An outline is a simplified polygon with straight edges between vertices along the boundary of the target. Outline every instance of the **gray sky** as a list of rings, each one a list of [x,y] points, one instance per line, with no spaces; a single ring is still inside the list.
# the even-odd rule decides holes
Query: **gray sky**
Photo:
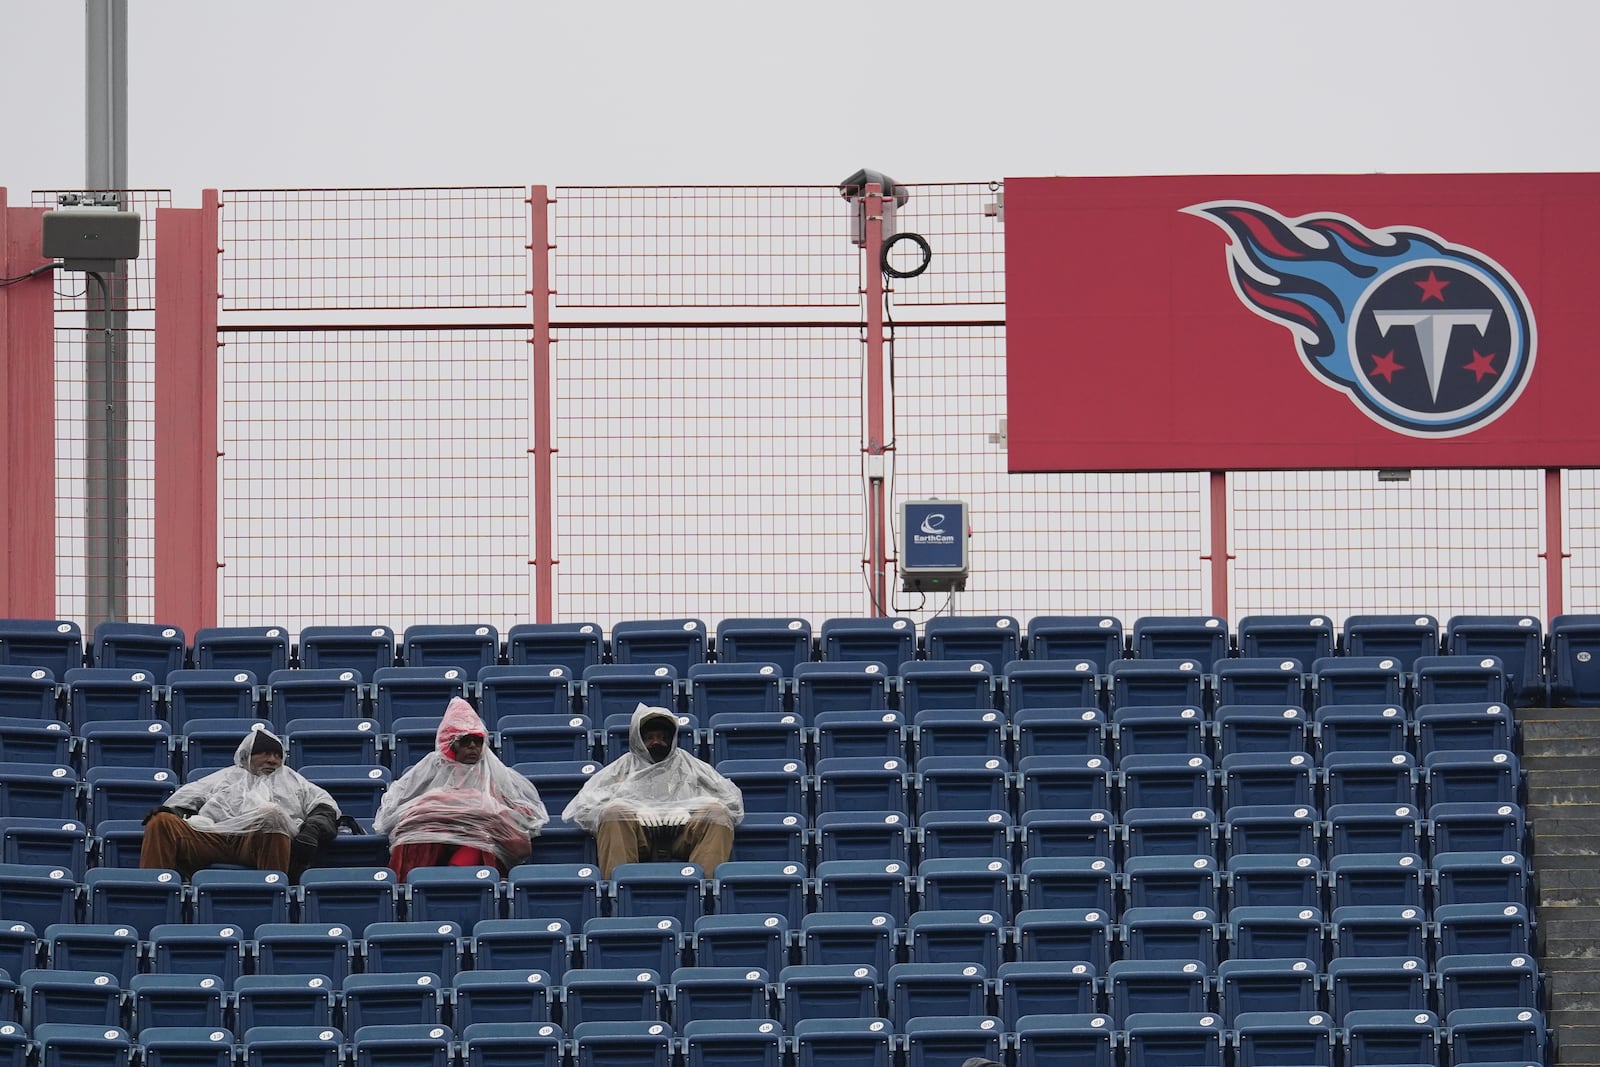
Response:
[[[130,185],[174,189],[176,205],[195,205],[200,188],[317,185],[831,183],[866,165],[908,182],[1049,174],[1600,170],[1592,119],[1600,77],[1591,49],[1600,32],[1600,4],[1585,0],[1341,0],[1334,2],[1127,0],[924,0],[895,4],[624,0],[427,0],[130,0]],[[81,0],[0,0],[1,181],[17,204],[28,190],[83,184],[83,5]]]

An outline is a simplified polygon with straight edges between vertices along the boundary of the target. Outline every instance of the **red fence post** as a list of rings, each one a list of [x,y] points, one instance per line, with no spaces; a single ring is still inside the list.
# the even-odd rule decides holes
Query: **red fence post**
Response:
[[[551,335],[552,253],[554,246],[550,241],[548,186],[534,185],[529,198],[530,216],[531,285],[529,294],[532,313],[532,400],[530,412],[530,453],[532,457],[534,546],[532,563],[535,569],[535,622],[554,622],[554,529],[555,489],[553,481],[554,427],[552,339]]]
[[[1229,618],[1229,564],[1233,557],[1230,552],[1229,531],[1229,500],[1227,490],[1227,473],[1223,471],[1211,471],[1209,477],[1211,600],[1210,614],[1225,619]]]
[[[0,446],[0,529],[5,529],[5,549],[0,561],[0,612],[14,617],[57,618],[56,604],[54,298],[53,272],[47,272],[0,287],[0,412],[5,420]],[[42,256],[42,209],[7,207],[6,190],[0,187],[0,279],[18,278],[48,261]]]
[[[154,415],[154,619],[183,627],[190,636],[201,627],[216,625],[218,615],[219,437],[219,288],[218,193],[206,189],[200,209],[161,209],[157,239],[160,265],[156,280]]]
[[[863,267],[865,278],[865,430],[863,459],[868,495],[869,591],[873,616],[888,616],[890,600],[888,562],[892,552],[887,542],[887,438],[885,422],[885,398],[884,277],[882,267],[884,198],[882,186],[871,182],[864,190]]]
[[[1545,550],[1544,554],[1545,570],[1544,577],[1547,621],[1564,612],[1564,590],[1565,564],[1569,554],[1566,550],[1563,525],[1564,505],[1562,494],[1562,469],[1549,467],[1544,473]]]

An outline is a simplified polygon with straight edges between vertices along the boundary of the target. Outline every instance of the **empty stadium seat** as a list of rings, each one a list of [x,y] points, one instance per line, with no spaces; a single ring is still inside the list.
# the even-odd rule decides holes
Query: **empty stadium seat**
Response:
[[[717,657],[722,664],[775,663],[783,676],[792,676],[796,664],[812,660],[812,628],[807,620],[795,617],[775,618],[727,618],[718,622],[715,629]]]
[[[1441,703],[1419,704],[1414,715],[1418,755],[1424,759],[1434,751],[1467,751],[1488,749],[1513,750],[1516,743],[1516,724],[1509,705],[1496,702],[1477,702],[1473,703]]]
[[[1440,655],[1436,656],[1419,656],[1414,663],[1416,703],[1420,704],[1510,701],[1512,689],[1505,667],[1496,655]]]
[[[798,664],[794,672],[795,710],[805,724],[812,725],[822,713],[832,711],[848,712],[884,710],[888,705],[887,690],[889,677],[898,664],[889,666],[874,660],[831,661]]]
[[[1335,641],[1332,620],[1324,615],[1255,615],[1241,618],[1235,633],[1240,658],[1268,657],[1297,659],[1303,664],[1309,664],[1320,658],[1335,655]]]
[[[907,921],[905,935],[909,961],[920,963],[975,963],[991,974],[1001,963],[1001,940],[1004,928],[1004,918],[999,912],[976,910],[934,910],[924,909],[913,913]]]
[[[1000,1057],[1004,1023],[999,1018],[985,1015],[941,1016],[908,1019],[902,1025],[908,1067],[959,1067],[970,1058],[976,1057],[993,1059]]]
[[[1126,1067],[1150,1067],[1178,1063],[1191,1067],[1222,1067],[1223,1034],[1221,1017],[1208,1013],[1137,1013],[1125,1020]]]
[[[81,667],[68,671],[63,679],[69,719],[75,728],[97,721],[150,721],[158,718],[156,687],[160,683],[155,673],[144,668],[110,667]]]
[[[581,968],[568,971],[565,982],[566,990],[563,1006],[563,1026],[569,1031],[586,1022],[651,1020],[660,1018],[660,977],[657,972],[634,969]]]
[[[1406,1063],[1431,1065],[1439,1062],[1438,1038],[1439,1020],[1431,1011],[1416,1012],[1390,1009],[1365,1009],[1345,1013],[1344,1026],[1346,1032],[1347,1062],[1354,1064],[1393,1064]]]
[[[1196,960],[1165,959],[1161,960],[1121,960],[1111,963],[1106,975],[1107,1001],[1110,1013],[1119,1023],[1125,1022],[1129,1015],[1138,1012],[1202,1012],[1206,1009],[1209,970]]]
[[[587,920],[601,914],[601,878],[598,866],[591,864],[558,864],[533,863],[515,866],[508,874],[507,891],[510,897],[511,917],[521,919],[558,918],[568,923],[571,928],[580,929]]]
[[[892,672],[897,671],[901,663],[915,659],[917,632],[914,620],[903,617],[885,617],[863,618],[838,617],[824,620],[819,631],[821,659],[827,662],[877,662]]]
[[[998,675],[1006,664],[1018,658],[1021,653],[1021,626],[1016,618],[1008,616],[961,616],[939,615],[929,619],[924,626],[924,645],[928,661],[961,661],[980,660],[986,663],[990,672]]]
[[[815,966],[842,966],[867,962],[877,975],[884,975],[895,960],[898,946],[898,925],[894,916],[886,912],[838,912],[817,910],[802,918],[799,936],[802,962]]]
[[[154,676],[154,684],[164,684],[170,672],[184,667],[187,653],[187,640],[183,631],[177,627],[156,623],[121,622],[107,620],[95,625],[90,646],[90,662],[94,667],[115,668],[147,672]]]
[[[1218,945],[1220,932],[1216,912],[1209,907],[1127,907],[1119,918],[1120,938],[1124,959],[1178,959],[1199,961],[1208,972],[1214,968],[1219,955]]]
[[[1224,831],[1229,856],[1251,854],[1286,853],[1312,854],[1318,851],[1321,840],[1319,811],[1310,805],[1280,804],[1238,805],[1226,809]]]
[[[1219,756],[1249,752],[1298,752],[1307,750],[1311,726],[1310,717],[1299,705],[1269,704],[1252,705],[1222,703],[1213,713]]]
[[[916,661],[902,665],[900,673],[900,690],[901,710],[913,719],[917,713],[934,708],[962,708],[991,709],[995,707],[994,670],[983,659],[965,658],[960,660]]]
[[[147,935],[158,925],[182,922],[183,916],[183,883],[177,871],[154,869],[131,870],[107,868],[90,868],[85,875],[84,889],[86,898],[85,917],[91,923],[128,925]]]
[[[136,1035],[149,1026],[177,1026],[218,1027],[223,1024],[224,1001],[225,991],[221,979],[213,974],[138,974],[129,979],[127,990],[132,1009],[132,1030]]]
[[[44,668],[55,678],[59,679],[70,669],[83,666],[85,661],[82,630],[78,623],[67,620],[33,619],[14,619],[0,619],[0,666],[22,668]]]
[[[386,867],[311,868],[301,875],[301,917],[305,922],[320,925],[342,925],[360,930],[368,921],[395,921],[398,914],[399,887],[394,872]]]
[[[242,1062],[247,1067],[337,1067],[342,1061],[344,1038],[342,1032],[331,1027],[296,1025],[273,1025],[249,1028],[243,1031],[241,1043]]]
[[[1132,646],[1135,656],[1149,660],[1172,659],[1198,659],[1203,671],[1209,672],[1218,661],[1227,657],[1229,648],[1229,634],[1226,620],[1215,616],[1145,616],[1135,620],[1132,632]]]
[[[1422,957],[1402,956],[1341,956],[1330,961],[1328,968],[1329,1005],[1337,1025],[1342,1025],[1350,1011],[1382,1009],[1422,1012],[1427,1010],[1426,965]]]
[[[477,673],[479,715],[489,730],[498,730],[505,718],[520,715],[570,716],[573,712],[573,679],[582,676],[559,664],[532,663],[482,667]]]
[[[500,652],[498,630],[489,624],[417,624],[406,627],[403,634],[399,653],[406,665],[416,667],[454,667],[466,672],[468,678],[476,678],[481,668],[497,664]]]
[[[1231,960],[1308,959],[1319,965],[1324,955],[1324,928],[1322,911],[1315,907],[1273,906],[1251,906],[1234,904],[1229,910],[1226,930]]]
[[[454,1027],[459,1030],[475,1023],[493,1022],[550,1023],[553,992],[551,975],[538,969],[508,969],[480,968],[459,973],[453,984],[452,1017]]]
[[[193,638],[192,657],[195,669],[236,672],[245,671],[263,679],[276,670],[287,669],[290,665],[290,643],[288,631],[280,625],[257,626],[205,627],[197,630]],[[168,684],[172,683],[172,674],[168,675]]]
[[[256,973],[276,975],[317,974],[326,976],[337,985],[351,972],[356,938],[351,927],[337,924],[315,924],[308,922],[262,923],[254,928]]]
[[[1032,1015],[1054,1013],[1088,1014],[1093,1012],[1098,999],[1098,973],[1087,963],[1068,963],[1012,961],[1001,964],[995,975],[995,992],[1000,1014],[1009,1030],[1016,1030],[1020,1019]]]
[[[1407,694],[1404,677],[1406,669],[1401,658],[1391,655],[1351,655],[1320,658],[1311,664],[1316,705],[1367,704],[1404,705]]]
[[[148,970],[161,973],[207,973],[219,976],[226,987],[233,988],[244,969],[245,933],[241,927],[231,924],[197,924],[174,923],[155,926],[146,932],[149,945]]]
[[[1113,713],[1111,721],[1111,737],[1119,761],[1132,757],[1145,757],[1165,755],[1201,756],[1207,753],[1206,721],[1201,708],[1193,705],[1119,706]]]
[[[1017,760],[1036,755],[1073,755],[1100,756],[1105,754],[1107,725],[1103,712],[1095,708],[1058,709],[1050,708],[1032,708],[1015,711],[1012,717]]]
[[[467,683],[476,675],[456,666],[421,667],[415,666],[388,666],[376,668],[370,675],[374,695],[373,714],[381,730],[387,731],[399,718],[439,716],[452,699],[465,696]]]
[[[685,1067],[782,1067],[786,1043],[782,1027],[771,1019],[746,1018],[742,1019],[699,1019],[680,1024]]]
[[[1113,708],[1134,705],[1180,706],[1184,705],[1201,706],[1205,704],[1204,674],[1209,665],[1193,658],[1120,660],[1113,662],[1108,671],[1110,697]]]
[[[1540,1011],[1521,1007],[1497,1006],[1459,1009],[1445,1013],[1445,1032],[1452,1063],[1461,1065],[1518,1062],[1532,1064],[1549,1062],[1547,1051],[1548,1040],[1544,1017]]]
[[[1256,958],[1232,958],[1217,964],[1216,983],[1219,1007],[1227,1026],[1232,1027],[1239,1014],[1254,1012],[1312,1012],[1319,1006],[1318,964],[1307,957]]]
[[[262,923],[283,923],[289,920],[289,882],[285,873],[278,871],[215,868],[197,871],[191,879],[195,922],[203,924],[226,921],[240,925],[249,933]]]
[[[703,721],[721,712],[778,714],[782,709],[784,691],[783,684],[784,670],[777,662],[755,662],[694,664],[690,669],[687,682],[690,713]]]
[[[678,676],[685,676],[692,664],[706,662],[709,642],[706,624],[701,619],[629,620],[616,622],[611,629],[611,645],[614,662],[619,665],[636,664],[664,664],[672,666]]]
[[[1346,617],[1342,628],[1344,649],[1347,655],[1353,657],[1379,656],[1397,658],[1401,671],[1410,671],[1415,660],[1420,656],[1436,655],[1440,649],[1440,628],[1437,619],[1429,615],[1361,614]]]
[[[365,971],[369,974],[429,974],[445,983],[452,981],[461,964],[463,938],[461,926],[450,922],[368,922],[363,933]]]
[[[588,666],[580,677],[585,711],[595,722],[604,722],[612,715],[631,715],[637,705],[642,704],[676,710],[676,694],[679,671],[668,663],[619,663]]]
[[[799,1023],[820,1018],[843,1019],[869,1018],[874,1014],[878,1001],[878,973],[871,965],[823,965],[801,964],[785,967],[779,972],[777,984],[779,1006],[784,1026],[794,1033]]]
[[[673,972],[668,992],[675,1026],[681,1030],[689,1023],[707,1020],[758,1020],[769,1018],[769,974],[760,968],[696,966],[678,968]]]
[[[391,973],[361,973],[348,976],[342,986],[343,1016],[347,1030],[359,1031],[362,1026],[403,1024],[418,1022],[433,1024],[441,1023],[443,986],[439,975],[423,972],[395,972]]]
[[[756,967],[774,975],[788,961],[790,925],[783,916],[774,914],[718,914],[702,916],[694,925],[691,939],[695,958],[700,965],[713,966]]]
[[[795,1067],[828,1067],[840,1063],[848,1063],[855,1067],[892,1067],[893,1027],[888,1020],[877,1017],[846,1018],[806,1018],[795,1021],[790,1028],[794,1036]]]
[[[1111,1067],[1114,1063],[1112,1021],[1108,1016],[1091,1013],[1038,1013],[1024,1015],[1006,1023],[1015,1029],[1014,1047],[1017,1067],[1048,1067],[1053,1064],[1069,1062],[1089,1067]]]
[[[1234,1018],[1236,1067],[1262,1067],[1266,1065],[1294,1064],[1312,1067],[1333,1067],[1335,1042],[1334,1028],[1330,1016],[1322,1011],[1247,1011],[1239,1014]]]
[[[290,721],[305,718],[328,719],[336,718],[355,719],[363,717],[366,711],[362,694],[363,679],[359,670],[346,667],[319,669],[306,668],[276,671],[267,677],[266,699],[274,729],[282,731]]]
[[[331,1025],[338,988],[327,975],[310,973],[279,975],[257,974],[241,976],[234,982],[234,1009],[238,1030],[247,1031],[258,1026]]]
[[[362,682],[372,682],[377,670],[395,665],[396,659],[396,641],[392,628],[381,625],[317,625],[304,627],[299,634],[299,661],[303,669],[312,670],[330,669],[355,671]]]
[[[603,916],[590,919],[584,924],[579,941],[584,966],[588,968],[643,969],[667,975],[682,964],[682,924],[672,916],[643,916]]]
[[[1405,750],[1408,746],[1408,722],[1403,707],[1396,703],[1327,704],[1319,706],[1314,713],[1314,728],[1319,750],[1324,756],[1336,752],[1389,752]]]
[[[1400,958],[1423,957],[1427,950],[1427,915],[1423,909],[1414,905],[1382,904],[1378,905],[1346,905],[1334,909],[1331,918],[1331,942],[1335,957],[1362,956]]]
[[[511,626],[506,635],[506,656],[508,665],[519,666],[531,664],[558,664],[564,666],[570,677],[581,677],[585,668],[602,663],[604,656],[603,632],[599,624],[588,622],[569,623],[522,623]]]
[[[1216,701],[1220,705],[1262,705],[1300,707],[1304,705],[1306,684],[1303,662],[1294,658],[1252,658],[1223,659],[1215,664]]]
[[[1004,664],[1001,676],[1008,708],[1013,718],[1025,711],[1099,708],[1101,702],[1102,668],[1092,658],[1016,660]]]
[[[560,983],[572,961],[572,928],[564,919],[486,919],[478,922],[471,930],[470,949],[475,969],[537,971],[547,975],[551,983]]]
[[[1490,953],[1442,956],[1436,962],[1440,1012],[1448,1019],[1459,1009],[1512,1007],[1526,1009],[1537,1008],[1541,1002],[1541,983],[1536,963],[1530,955],[1521,953]]]

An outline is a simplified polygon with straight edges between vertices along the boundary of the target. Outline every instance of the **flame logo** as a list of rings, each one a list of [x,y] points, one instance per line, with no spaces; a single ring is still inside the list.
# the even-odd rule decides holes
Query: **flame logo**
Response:
[[[1239,300],[1255,314],[1289,329],[1304,365],[1331,387],[1344,392],[1370,417],[1412,437],[1447,437],[1466,433],[1493,420],[1510,407],[1529,380],[1534,360],[1534,324],[1528,301],[1513,278],[1488,256],[1413,227],[1370,229],[1345,216],[1328,213],[1288,218],[1262,205],[1240,201],[1212,201],[1181,209],[1221,227],[1230,237],[1226,253],[1232,283]]]

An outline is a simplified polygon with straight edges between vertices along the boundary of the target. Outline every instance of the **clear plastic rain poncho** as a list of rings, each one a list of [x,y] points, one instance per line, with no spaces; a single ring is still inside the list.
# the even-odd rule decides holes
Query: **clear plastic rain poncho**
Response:
[[[508,866],[527,860],[531,849],[529,838],[548,822],[547,811],[534,785],[504,764],[486,745],[478,764],[461,764],[451,751],[451,744],[462,735],[488,736],[483,721],[468,702],[458,697],[450,701],[436,734],[435,749],[388,787],[373,824],[374,832],[388,835],[391,847],[425,843],[445,843],[470,846],[493,852]]]
[[[274,832],[294,836],[308,813],[322,804],[333,808],[337,818],[338,807],[331,795],[285,764],[265,776],[251,773],[250,756],[258,734],[271,738],[282,749],[282,741],[265,728],[251,731],[241,742],[234,754],[234,765],[179,787],[165,802],[166,807],[195,813],[186,822],[195,830],[219,833]]]
[[[743,820],[744,808],[740,788],[708,764],[676,747],[676,719],[669,710],[640,703],[633,712],[628,735],[629,751],[590,777],[562,814],[564,818],[593,833],[608,806],[625,807],[648,819],[664,823],[687,822],[691,816],[719,817],[718,806],[735,826]],[[673,749],[659,762],[653,762],[641,738],[644,719],[663,715],[672,725]]]

